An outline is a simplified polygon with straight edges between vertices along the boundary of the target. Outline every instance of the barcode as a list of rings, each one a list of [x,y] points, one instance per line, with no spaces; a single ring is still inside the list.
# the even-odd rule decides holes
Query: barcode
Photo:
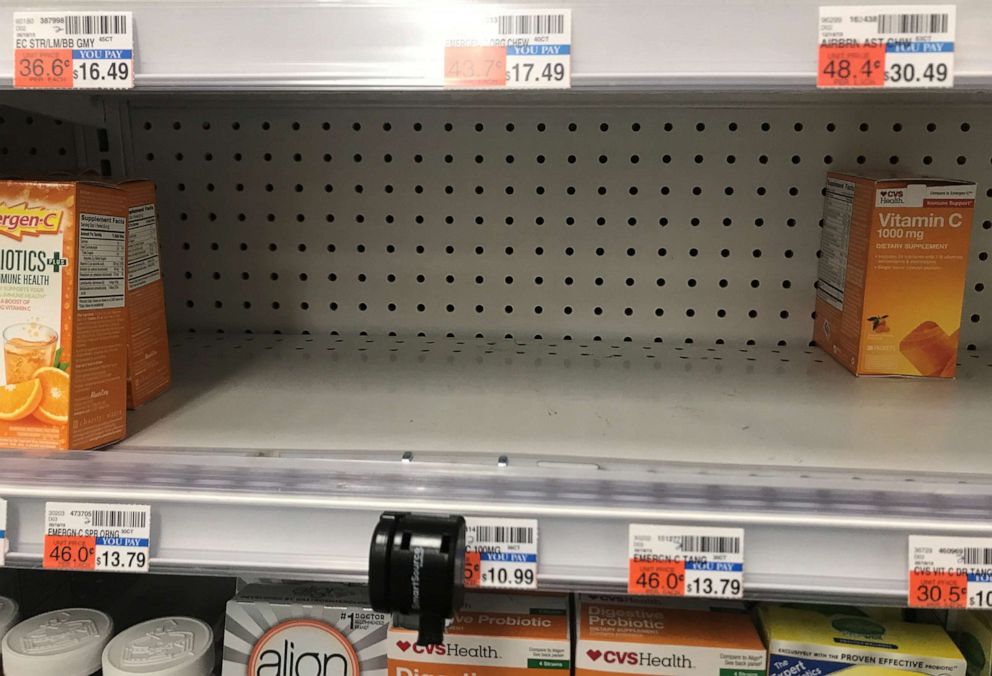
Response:
[[[565,22],[565,15],[555,14],[553,15],[502,15],[497,17],[499,35],[555,34],[564,34]]]
[[[127,26],[126,15],[89,15],[81,16],[68,14],[65,18],[65,34],[70,35],[104,34],[127,35]]]
[[[740,538],[725,536],[663,536],[664,541],[676,543],[682,552],[733,554],[740,554]]]
[[[97,527],[145,528],[147,513],[143,511],[111,510],[101,510],[92,512],[92,525]]]
[[[514,544],[534,544],[534,529],[529,527],[487,526],[489,525],[475,526],[476,543],[483,543]]]
[[[948,14],[902,14],[878,15],[877,29],[879,33],[898,34],[911,34],[944,33],[948,32],[949,19]]]
[[[961,551],[960,562],[964,564],[975,565],[992,565],[992,549],[975,547],[973,548],[965,548]]]

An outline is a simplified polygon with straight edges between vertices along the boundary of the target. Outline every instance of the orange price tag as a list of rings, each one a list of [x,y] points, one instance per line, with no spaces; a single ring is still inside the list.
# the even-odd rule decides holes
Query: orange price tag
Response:
[[[486,87],[501,87],[506,85],[506,47],[497,46],[495,47],[445,47],[444,59],[445,86],[469,88]]]
[[[968,578],[967,573],[939,573],[915,571],[911,571],[909,578],[909,606],[920,608],[966,608],[968,604],[967,588]]]
[[[78,570],[91,571],[96,569],[96,538],[92,536],[67,536],[45,535],[44,547],[43,569]]]
[[[882,87],[885,82],[885,46],[856,46],[852,47],[825,45],[819,47],[819,60],[817,80],[817,87]]]
[[[481,552],[466,552],[465,557],[465,569],[464,586],[467,588],[476,588],[481,586]]]
[[[630,559],[629,566],[628,593],[644,595],[685,596],[685,561],[663,561]]]
[[[20,88],[71,89],[73,84],[72,51],[59,49],[16,49],[14,57],[14,87]]]

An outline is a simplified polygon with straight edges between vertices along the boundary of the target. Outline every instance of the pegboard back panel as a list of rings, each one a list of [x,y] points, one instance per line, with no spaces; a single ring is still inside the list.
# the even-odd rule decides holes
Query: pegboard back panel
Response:
[[[0,176],[19,173],[36,174],[71,170],[77,167],[77,131],[74,125],[55,118],[0,105]]]
[[[859,105],[823,105],[823,99],[765,106],[709,97],[686,105],[648,97],[628,106],[570,96],[568,106],[537,102],[498,106],[438,94],[417,105],[392,105],[389,98],[361,105],[329,95],[285,105],[270,99],[134,98],[130,115],[136,173],[158,181],[171,325],[180,329],[270,332],[356,331],[619,340],[626,337],[740,345],[806,344],[811,334],[824,175],[828,169],[886,169],[976,180],[980,186],[961,339],[966,346],[989,343],[989,255],[992,244],[992,109],[981,105],[895,105],[868,98]]]

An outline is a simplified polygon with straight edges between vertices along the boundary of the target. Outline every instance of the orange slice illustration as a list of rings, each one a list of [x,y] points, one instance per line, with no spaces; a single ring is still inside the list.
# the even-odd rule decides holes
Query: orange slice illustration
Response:
[[[34,416],[43,422],[58,425],[67,423],[69,408],[69,376],[65,371],[52,367],[42,367],[35,372],[34,376],[40,383],[41,395],[40,402],[34,410]]]
[[[34,412],[42,398],[42,386],[40,381],[36,378],[25,382],[0,386],[0,421],[15,421],[26,417]]]

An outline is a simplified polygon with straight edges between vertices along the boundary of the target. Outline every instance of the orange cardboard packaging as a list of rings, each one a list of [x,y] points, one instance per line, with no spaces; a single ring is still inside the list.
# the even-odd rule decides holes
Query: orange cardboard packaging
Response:
[[[539,595],[468,593],[464,604],[445,631],[444,643],[433,646],[416,646],[416,632],[395,628],[390,628],[387,648],[389,676],[563,676],[568,676],[570,669],[570,632],[567,595]]]
[[[134,409],[167,390],[171,383],[171,373],[164,291],[160,263],[155,185],[150,180],[127,180],[118,184],[126,196],[128,212],[127,239],[127,275],[126,304],[128,339],[127,344],[127,407]]]
[[[12,448],[89,449],[122,439],[125,434],[125,264],[126,210],[123,192],[113,186],[77,181],[0,181],[0,335],[3,345],[2,385],[0,389],[0,446]]]
[[[818,275],[814,341],[856,375],[954,377],[971,229],[976,191],[975,183],[950,179],[867,176],[830,172],[827,177]]]
[[[749,616],[741,613],[669,608],[647,599],[579,595],[577,599],[577,618],[575,676],[605,676],[619,674],[663,674],[671,676],[765,676],[766,650]]]

